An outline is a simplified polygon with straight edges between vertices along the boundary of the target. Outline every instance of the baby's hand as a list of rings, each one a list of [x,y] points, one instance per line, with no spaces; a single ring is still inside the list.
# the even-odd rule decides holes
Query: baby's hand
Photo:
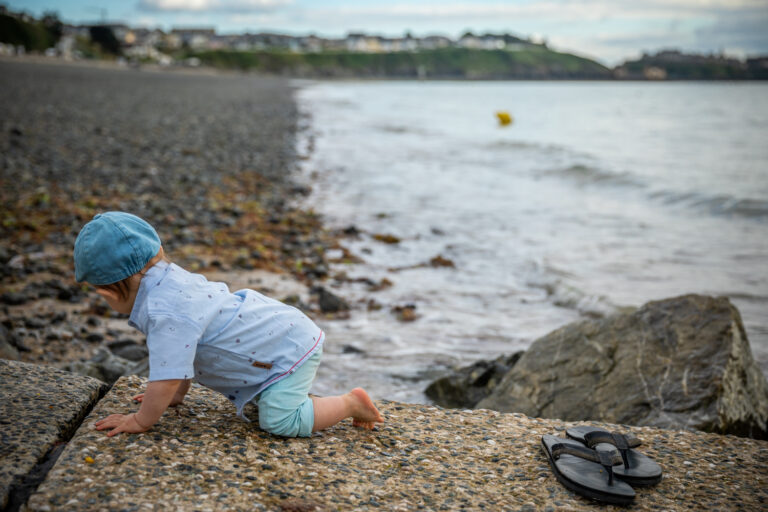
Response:
[[[112,429],[107,434],[109,438],[122,432],[129,433],[139,433],[148,431],[150,427],[145,427],[139,424],[135,417],[135,414],[124,415],[120,414],[113,414],[95,423],[95,428],[98,430]]]

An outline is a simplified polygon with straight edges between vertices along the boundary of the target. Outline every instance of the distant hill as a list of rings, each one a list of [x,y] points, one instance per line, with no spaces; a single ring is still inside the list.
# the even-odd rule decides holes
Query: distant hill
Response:
[[[555,52],[544,47],[531,45],[518,50],[485,50],[461,48],[445,48],[412,52],[364,53],[343,51],[308,53],[297,53],[273,51],[240,51],[224,50],[189,52],[188,57],[199,58],[202,64],[220,68],[251,70],[298,77],[317,78],[343,78],[347,77],[366,78],[488,79],[612,79],[612,70],[592,60],[566,53]]]
[[[653,55],[644,55],[639,59],[626,62],[615,69],[615,77],[621,79],[655,79],[678,80],[725,80],[768,79],[768,58],[754,58],[743,61],[720,55],[685,54],[677,50],[665,50]]]

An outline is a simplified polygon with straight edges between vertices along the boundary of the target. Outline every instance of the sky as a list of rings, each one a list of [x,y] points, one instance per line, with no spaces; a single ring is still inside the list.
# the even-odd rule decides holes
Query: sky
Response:
[[[475,0],[388,0],[36,0],[16,1],[0,0],[13,11],[25,11],[37,16],[46,11],[56,11],[63,21],[75,24],[93,23],[102,19],[151,28],[204,27],[215,28],[218,33],[275,32],[295,35],[314,34],[326,37],[341,37],[352,31],[387,36],[401,36],[408,30],[415,36],[438,34],[456,38],[466,31],[504,33],[546,41],[552,48],[590,57],[609,65],[663,49],[673,48],[696,53],[724,53],[737,57],[768,55],[768,0]]]

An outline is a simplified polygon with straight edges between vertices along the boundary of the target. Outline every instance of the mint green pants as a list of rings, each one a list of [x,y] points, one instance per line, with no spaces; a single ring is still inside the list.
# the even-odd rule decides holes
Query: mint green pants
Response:
[[[313,403],[308,394],[315,377],[322,353],[322,346],[302,365],[292,374],[266,388],[258,397],[259,424],[262,429],[275,435],[287,437],[307,437],[311,435],[314,422],[314,410]]]

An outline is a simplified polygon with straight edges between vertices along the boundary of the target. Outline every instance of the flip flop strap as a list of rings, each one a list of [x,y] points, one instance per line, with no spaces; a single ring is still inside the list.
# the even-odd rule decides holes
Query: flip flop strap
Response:
[[[625,449],[636,448],[642,444],[639,438],[631,434],[624,434],[616,432],[598,431],[593,431],[584,434],[585,444],[591,448],[600,443],[606,443],[614,445],[619,449]]]
[[[573,455],[586,460],[600,464],[606,469],[609,479],[608,485],[613,485],[613,466],[622,463],[622,458],[616,450],[604,451],[597,451],[582,445],[578,445],[570,443],[555,443],[550,448],[550,452],[553,459],[556,460],[563,454]]]
[[[593,448],[598,444],[603,443],[607,443],[616,447],[619,451],[624,465],[626,469],[630,468],[628,453],[629,449],[637,447],[641,445],[641,441],[635,436],[631,434],[624,434],[616,432],[598,431],[592,431],[583,436],[588,447]]]

